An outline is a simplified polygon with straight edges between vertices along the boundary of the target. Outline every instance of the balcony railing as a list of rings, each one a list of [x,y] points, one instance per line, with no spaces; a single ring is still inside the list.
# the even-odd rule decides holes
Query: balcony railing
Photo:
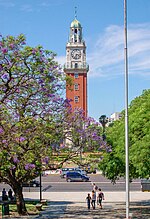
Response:
[[[74,69],[72,70],[78,69],[76,70],[82,69],[86,69],[84,70],[89,71],[89,66],[86,62],[86,64],[80,64],[77,63],[73,64],[64,64],[64,70],[69,69]]]

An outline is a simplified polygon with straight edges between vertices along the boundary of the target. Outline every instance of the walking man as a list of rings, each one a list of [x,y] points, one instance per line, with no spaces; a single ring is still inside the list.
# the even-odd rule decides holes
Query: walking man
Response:
[[[104,200],[104,194],[101,190],[99,187],[99,189],[97,199],[97,203],[100,207],[102,210],[102,200]]]

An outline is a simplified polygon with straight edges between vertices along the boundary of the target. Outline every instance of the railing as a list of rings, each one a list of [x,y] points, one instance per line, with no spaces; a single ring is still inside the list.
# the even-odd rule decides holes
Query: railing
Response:
[[[64,64],[64,70],[69,69],[75,69],[73,70],[78,69],[86,69],[86,71],[89,71],[89,66],[86,62],[86,64],[80,64],[74,65],[76,64],[72,65],[74,64]]]

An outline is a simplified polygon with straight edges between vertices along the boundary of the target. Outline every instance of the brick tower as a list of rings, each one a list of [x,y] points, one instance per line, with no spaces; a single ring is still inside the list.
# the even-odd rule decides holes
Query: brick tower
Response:
[[[86,62],[86,47],[85,42],[82,37],[82,27],[80,23],[76,18],[76,15],[75,18],[72,22],[70,28],[70,32],[69,39],[66,46],[66,62],[64,67],[64,71],[72,80],[72,85],[70,86],[69,87],[67,83],[66,86],[66,98],[71,99],[72,99],[71,106],[72,104],[72,109],[74,110],[77,108],[82,108],[84,111],[84,115],[87,116],[87,73],[89,69],[89,67]]]

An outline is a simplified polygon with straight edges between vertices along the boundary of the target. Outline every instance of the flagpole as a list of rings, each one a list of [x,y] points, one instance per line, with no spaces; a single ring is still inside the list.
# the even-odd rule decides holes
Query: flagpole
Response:
[[[129,149],[128,126],[128,59],[127,42],[127,0],[124,0],[124,54],[125,72],[125,154],[126,172],[126,219],[129,219],[129,202],[130,204],[129,197]]]

